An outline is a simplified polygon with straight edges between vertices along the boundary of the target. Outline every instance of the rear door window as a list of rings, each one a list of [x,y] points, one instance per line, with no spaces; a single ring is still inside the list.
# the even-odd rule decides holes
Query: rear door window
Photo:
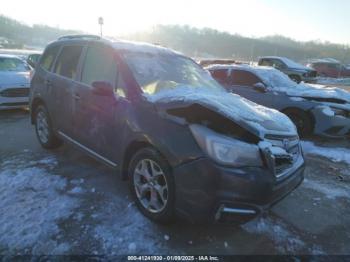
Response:
[[[272,66],[272,63],[270,59],[261,59],[259,65],[264,66]]]
[[[229,83],[228,78],[228,70],[226,69],[217,69],[219,70],[214,70],[210,71],[214,79],[218,81],[219,83],[223,84],[227,84]]]
[[[77,68],[82,51],[83,47],[81,46],[67,46],[63,47],[61,52],[56,63],[55,69],[55,73],[60,75],[71,79],[75,79],[77,72]]]
[[[40,66],[44,69],[48,71],[50,71],[54,62],[55,59],[59,50],[60,46],[55,46],[47,48],[40,61]]]
[[[250,86],[252,86],[257,83],[262,82],[257,76],[250,72],[242,70],[233,70],[231,74],[231,79],[233,85]]]
[[[91,86],[93,82],[98,81],[102,81],[109,82],[114,89],[116,87],[117,75],[117,64],[113,54],[114,54],[112,50],[106,47],[97,45],[88,47],[82,72],[81,82]]]

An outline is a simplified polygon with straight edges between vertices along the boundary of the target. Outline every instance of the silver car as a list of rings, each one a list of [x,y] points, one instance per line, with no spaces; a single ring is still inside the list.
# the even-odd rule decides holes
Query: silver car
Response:
[[[24,61],[18,57],[14,55],[0,54],[0,109],[5,109],[22,108],[28,106],[30,85],[30,76],[32,68]]]

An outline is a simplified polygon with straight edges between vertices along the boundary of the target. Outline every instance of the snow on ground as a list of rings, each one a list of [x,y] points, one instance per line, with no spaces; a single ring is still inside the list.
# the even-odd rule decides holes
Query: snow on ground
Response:
[[[350,199],[350,192],[348,188],[339,185],[335,186],[336,185],[332,185],[328,182],[325,182],[307,179],[304,179],[302,186],[306,188],[314,190],[323,194],[327,198],[329,199],[344,198]]]
[[[275,243],[276,247],[280,252],[285,253],[294,253],[303,248],[306,244],[298,237],[291,234],[288,230],[286,226],[282,223],[277,223],[269,218],[261,218],[256,221],[252,221],[242,226],[242,228],[251,233],[263,235],[268,236]]]
[[[256,220],[251,221],[246,224],[242,226],[243,229],[252,234],[267,236],[274,243],[277,250],[282,254],[292,254],[299,253],[306,249],[306,244],[302,241],[300,236],[291,229],[284,223],[279,219],[269,217],[267,218],[260,218]],[[323,251],[320,247],[314,246],[307,250],[312,254],[322,254]]]
[[[313,142],[307,141],[302,141],[302,145],[303,151],[306,154],[311,154],[321,156],[329,159],[335,162],[344,162],[350,165],[350,149],[337,147],[323,147],[315,145]]]
[[[69,217],[78,205],[78,200],[62,193],[67,188],[67,181],[65,178],[52,174],[51,171],[57,164],[57,160],[53,157],[46,157],[36,161],[29,161],[22,155],[4,161],[0,166],[0,248],[12,253],[17,252],[33,254],[61,254],[69,251],[69,245],[66,243],[60,243],[53,237],[59,233],[58,221]]]
[[[318,84],[327,85],[335,85],[346,86],[350,86],[350,78],[319,78],[317,81]]]
[[[102,210],[97,211],[95,218],[98,222],[95,231],[94,238],[102,243],[103,252],[114,255],[123,254],[129,254],[133,253],[138,254],[145,254],[162,253],[169,252],[169,249],[164,246],[164,236],[158,228],[158,226],[143,216],[136,208],[133,204],[126,204],[130,201],[122,201],[119,203],[112,199],[108,199]]]

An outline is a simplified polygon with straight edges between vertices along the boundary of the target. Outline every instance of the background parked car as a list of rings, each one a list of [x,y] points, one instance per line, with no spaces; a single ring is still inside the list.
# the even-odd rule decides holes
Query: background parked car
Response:
[[[260,57],[258,63],[259,66],[268,66],[273,67],[281,71],[287,75],[294,81],[299,84],[301,81],[308,82],[316,82],[317,72],[313,69],[307,67],[293,61],[285,57],[269,56],[265,56],[267,57]]]
[[[335,62],[325,61],[316,61],[308,64],[307,66],[317,71],[318,75],[325,77],[339,78],[340,77],[350,77],[350,68],[346,68],[343,64]]]
[[[18,49],[17,49],[0,49],[0,54],[6,54],[15,55],[26,61],[30,66],[34,68],[40,57],[42,52],[39,50]]]
[[[258,67],[243,65],[216,65],[208,67],[208,69],[216,80],[222,84],[229,90],[259,104],[276,109],[286,114],[294,122],[298,129],[299,135],[308,135],[312,133],[329,137],[342,137],[350,135],[350,93],[341,89],[335,88],[326,88],[321,86],[301,84],[297,84],[289,79],[286,75],[275,69],[270,67]]]
[[[30,73],[32,69],[27,63],[18,57],[13,55],[0,55],[0,109],[20,108],[28,105],[28,101],[30,86]]]

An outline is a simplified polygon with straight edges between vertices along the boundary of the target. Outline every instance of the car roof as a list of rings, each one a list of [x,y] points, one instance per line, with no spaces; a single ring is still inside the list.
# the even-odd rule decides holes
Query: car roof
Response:
[[[92,35],[71,35],[69,36],[65,36],[61,37],[56,41],[55,41],[50,44],[65,43],[77,43],[82,42],[80,43],[94,42],[106,44],[116,50],[128,52],[137,52],[142,53],[159,54],[159,53],[166,54],[173,54],[182,55],[182,54],[169,48],[163,47],[159,45],[142,42],[131,41],[109,38],[103,38],[98,36]]]

